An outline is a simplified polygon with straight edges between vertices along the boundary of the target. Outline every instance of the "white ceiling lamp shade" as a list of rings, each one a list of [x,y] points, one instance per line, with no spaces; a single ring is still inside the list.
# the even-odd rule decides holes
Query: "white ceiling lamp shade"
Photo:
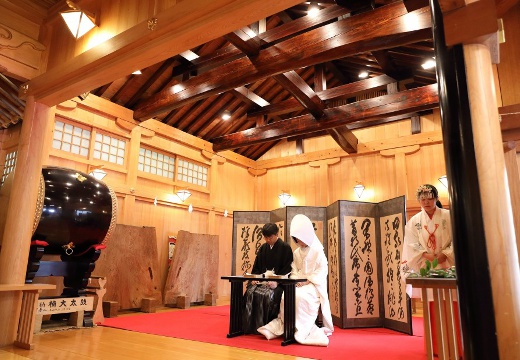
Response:
[[[107,174],[105,171],[100,168],[97,168],[90,171],[89,175],[90,175],[97,179],[98,180],[103,180],[104,178]]]
[[[357,198],[361,198],[362,195],[364,191],[365,187],[361,184],[356,184],[358,185],[354,186],[354,190],[356,194],[359,197]]]
[[[182,202],[183,202],[188,199],[191,196],[191,192],[189,190],[185,189],[186,190],[180,190],[176,191],[176,194]]]
[[[67,1],[67,5],[72,9],[60,13],[66,24],[69,29],[75,38],[78,39],[89,31],[96,26],[96,21],[94,15],[82,10],[75,4],[71,1]]]
[[[438,179],[445,188],[448,188],[448,183],[447,176],[445,175],[442,176],[438,178],[440,179]]]
[[[283,190],[282,189],[282,194],[281,192],[278,196],[284,207],[285,206],[286,206],[288,202],[291,197],[291,195],[287,192]]]

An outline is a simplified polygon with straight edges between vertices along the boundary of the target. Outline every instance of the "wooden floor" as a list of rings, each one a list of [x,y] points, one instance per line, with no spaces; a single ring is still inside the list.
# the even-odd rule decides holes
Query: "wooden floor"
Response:
[[[139,333],[111,328],[101,327],[74,329],[41,333],[34,335],[35,350],[25,350],[11,346],[0,348],[0,360],[19,360],[24,359],[47,360],[90,360],[94,359],[107,360],[149,359],[160,360],[164,359],[217,360],[241,360],[254,359],[277,360],[301,360],[305,358],[237,348],[192,341]],[[165,308],[158,311],[178,311],[180,310]],[[418,315],[422,314],[420,303],[417,307]],[[119,316],[126,316],[131,314],[127,312]]]
[[[0,360],[19,360],[24,359],[47,360],[90,360],[95,359],[110,360],[147,359],[160,360],[164,359],[217,360],[241,360],[254,359],[277,360],[301,360],[305,358],[224,346],[147,334],[111,328],[97,326],[93,328],[73,329],[35,334],[34,338],[35,350],[26,350],[11,346],[0,348]],[[180,311],[180,309],[162,308],[157,311]],[[118,316],[128,316],[136,312],[124,312]]]

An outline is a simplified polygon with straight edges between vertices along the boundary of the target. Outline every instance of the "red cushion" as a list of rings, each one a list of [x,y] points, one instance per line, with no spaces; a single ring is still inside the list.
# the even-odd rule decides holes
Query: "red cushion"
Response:
[[[30,245],[33,246],[44,246],[42,247],[48,246],[48,243],[46,241],[40,240],[33,240]]]

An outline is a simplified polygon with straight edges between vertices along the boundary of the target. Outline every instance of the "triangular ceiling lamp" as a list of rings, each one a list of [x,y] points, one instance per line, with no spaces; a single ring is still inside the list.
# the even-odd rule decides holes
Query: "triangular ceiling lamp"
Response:
[[[444,175],[442,176],[438,179],[442,184],[443,186],[444,184],[444,187],[448,188],[448,182],[447,177],[448,176]]]
[[[94,15],[81,9],[75,4],[71,0],[66,0],[67,4],[71,9],[60,13],[72,34],[77,39],[79,38],[96,26],[95,19]]]
[[[278,196],[283,205],[285,206],[288,202],[291,197],[291,195],[287,192],[283,190],[282,189],[282,194],[281,192]]]
[[[103,178],[108,174],[103,170],[102,169],[103,165],[100,165],[96,166],[89,166],[89,170],[90,170],[89,174],[98,180],[103,180]]]
[[[180,190],[176,191],[176,194],[180,199],[183,202],[191,196],[191,192],[187,190]]]
[[[365,187],[361,184],[356,184],[358,185],[354,186],[354,190],[356,194],[359,197],[357,198],[361,198],[363,192]]]

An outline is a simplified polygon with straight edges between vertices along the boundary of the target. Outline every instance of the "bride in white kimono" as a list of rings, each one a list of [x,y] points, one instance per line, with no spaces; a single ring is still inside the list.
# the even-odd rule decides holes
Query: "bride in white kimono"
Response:
[[[329,342],[328,336],[334,332],[327,290],[328,262],[321,244],[315,233],[311,220],[304,215],[298,214],[291,220],[290,235],[299,246],[294,252],[291,274],[290,278],[306,278],[307,282],[297,283],[296,287],[295,332],[295,338],[297,342],[302,344],[327,346]],[[279,316],[264,326],[260,327],[257,331],[270,339],[274,338],[283,334],[284,330],[283,320],[284,316],[283,300],[282,298]],[[320,306],[323,317],[323,328],[318,328],[315,323]]]

